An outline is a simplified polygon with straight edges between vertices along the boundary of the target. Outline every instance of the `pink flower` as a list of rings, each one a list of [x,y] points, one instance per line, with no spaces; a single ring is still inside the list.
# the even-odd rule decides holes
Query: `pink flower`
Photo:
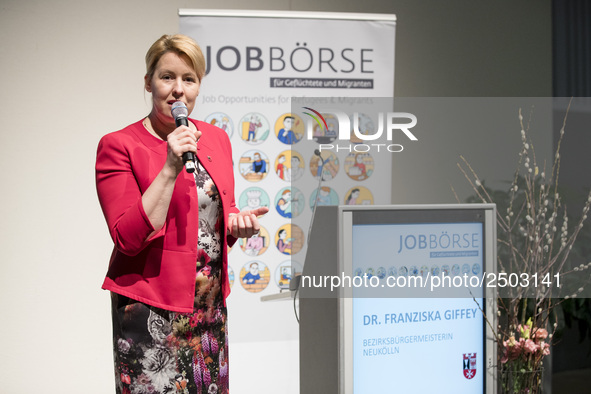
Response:
[[[197,254],[197,262],[200,263],[199,266],[202,267],[206,266],[210,261],[211,260],[208,254],[202,249],[198,249]]]
[[[224,356],[224,352],[225,351],[221,350],[219,359],[220,367],[219,365],[218,385],[223,388],[227,388],[228,384],[228,364]],[[222,391],[225,392],[227,391]]]
[[[147,385],[151,383],[151,381],[149,377],[146,374],[142,373],[142,374],[138,376],[137,381],[138,384],[141,385]]]
[[[131,380],[129,375],[124,373],[121,373],[120,375],[120,379],[122,383],[131,384]]]
[[[548,332],[547,330],[542,328],[537,328],[533,333],[533,338],[537,341],[546,339],[548,336]]]
[[[215,337],[211,336],[210,339],[210,347],[212,354],[217,354],[219,350],[218,342],[217,341]]]
[[[228,375],[228,363],[224,360],[220,362],[220,369],[219,376],[223,378],[227,377]]]
[[[550,346],[549,344],[544,342],[545,341],[541,341],[539,345],[543,355],[546,356],[550,354]]]
[[[524,349],[526,354],[532,354],[536,353],[539,350],[540,346],[536,344],[533,340],[529,339],[526,339],[523,347]]]
[[[207,265],[206,266],[202,268],[199,270],[199,274],[200,274],[207,277],[210,276],[211,272],[211,267]]]
[[[211,384],[211,374],[208,368],[206,367],[203,372],[203,382],[206,387],[209,387]]]
[[[202,383],[208,388],[211,383],[211,375],[209,370],[205,362],[202,354],[201,353],[198,355],[199,371],[200,369],[202,375],[200,379],[201,379]],[[196,385],[200,388],[201,388],[200,384]]]
[[[194,358],[193,361],[193,371],[194,381],[197,387],[199,392],[201,391],[202,377],[202,368],[198,358]]]
[[[509,340],[504,341],[503,344],[505,346],[506,356],[509,362],[518,359],[522,352],[524,341],[523,339],[516,341],[514,337],[510,337]]]
[[[201,338],[201,342],[204,355],[208,355],[210,352],[210,347],[209,336],[207,331],[205,331],[202,336]]]
[[[127,354],[131,348],[131,340],[128,340],[130,341],[120,338],[119,338],[117,342],[117,346],[119,351],[124,354]]]

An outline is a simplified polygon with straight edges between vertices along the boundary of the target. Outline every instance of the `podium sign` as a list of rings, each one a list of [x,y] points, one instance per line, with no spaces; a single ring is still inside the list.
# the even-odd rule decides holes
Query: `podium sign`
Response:
[[[485,272],[496,272],[496,206],[488,204],[461,205],[338,207],[318,208],[300,287],[300,385],[302,393],[338,393],[437,392],[474,393],[495,393],[494,368],[496,362],[496,347],[483,315],[485,311],[494,325],[496,292],[482,285]]]

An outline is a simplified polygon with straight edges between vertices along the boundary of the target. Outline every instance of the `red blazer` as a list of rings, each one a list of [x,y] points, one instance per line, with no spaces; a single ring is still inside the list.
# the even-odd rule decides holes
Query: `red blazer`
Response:
[[[105,135],[98,144],[96,167],[96,183],[99,200],[115,245],[111,257],[108,271],[102,288],[157,307],[178,312],[192,312],[195,292],[198,226],[198,203],[194,176],[183,170],[177,178],[164,227],[148,239],[154,230],[142,206],[141,196],[161,170],[166,160],[167,143],[150,134],[139,121],[119,131]],[[207,123],[190,119],[202,133],[198,146],[197,156],[204,168],[208,171],[219,191],[222,200],[224,227],[230,212],[240,212],[235,205],[231,145],[228,137],[224,131]],[[227,248],[237,240],[233,237],[224,237],[222,277],[222,289],[224,300],[230,292],[227,270]]]

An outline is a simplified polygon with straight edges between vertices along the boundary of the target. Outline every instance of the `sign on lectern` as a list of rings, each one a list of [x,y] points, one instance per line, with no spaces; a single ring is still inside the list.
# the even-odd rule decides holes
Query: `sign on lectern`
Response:
[[[298,293],[300,300],[300,389],[302,393],[345,393],[349,394],[392,393],[496,393],[495,377],[496,351],[492,333],[483,316],[483,311],[495,325],[496,292],[481,285],[485,272],[494,272],[496,263],[496,210],[493,204],[458,204],[452,205],[350,206],[318,207],[315,217]]]

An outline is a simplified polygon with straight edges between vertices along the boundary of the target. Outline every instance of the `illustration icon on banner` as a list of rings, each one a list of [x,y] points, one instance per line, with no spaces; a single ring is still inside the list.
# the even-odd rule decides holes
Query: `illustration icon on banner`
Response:
[[[390,266],[388,270],[388,276],[393,278],[397,276],[397,268],[393,266]]]
[[[269,163],[268,157],[262,152],[258,150],[249,150],[240,157],[239,164],[239,172],[247,181],[254,182],[260,181],[266,177],[268,173]]]
[[[298,142],[303,138],[305,131],[305,126],[301,118],[297,115],[289,113],[287,113],[280,116],[277,120],[275,124],[275,134],[278,140],[283,143],[288,145],[292,145]]]
[[[286,260],[279,265],[276,269],[275,274],[275,279],[277,286],[281,289],[288,289],[293,275],[295,270],[295,275],[301,275],[302,271],[302,267],[301,264],[293,260]]]
[[[234,126],[232,121],[230,117],[226,114],[222,112],[214,112],[207,116],[204,121],[213,125],[225,131],[229,138],[231,139],[234,130]]]
[[[256,234],[249,238],[241,238],[238,240],[240,247],[245,254],[252,257],[259,256],[265,252],[269,248],[270,238],[268,231],[262,225],[258,234]]]
[[[277,211],[282,217],[289,218],[294,218],[298,216],[304,209],[305,205],[305,198],[302,192],[298,189],[294,187],[287,187],[280,190],[277,194],[275,198],[275,207]]]
[[[314,120],[312,123],[313,140],[319,144],[327,144],[332,142],[336,139],[339,129],[338,120],[333,114],[322,114],[308,107],[303,107],[311,112],[303,112]]]
[[[424,279],[426,279],[429,274],[430,270],[429,269],[426,265],[422,265],[420,269],[420,276]]]
[[[362,181],[367,179],[373,174],[375,165],[372,156],[368,153],[351,153],[345,158],[344,167],[345,171],[350,178],[356,181]]]
[[[268,267],[263,262],[256,260],[245,263],[240,272],[240,281],[244,289],[253,293],[258,293],[266,288],[270,280],[270,272]]]
[[[265,141],[269,135],[270,129],[268,121],[262,114],[255,112],[245,114],[240,121],[240,135],[242,140],[252,145],[257,145]]]
[[[297,180],[303,175],[304,171],[304,160],[300,153],[293,150],[285,150],[280,153],[275,161],[275,172],[279,178],[287,182],[291,182]]]
[[[408,275],[408,268],[405,266],[401,266],[399,270],[398,269],[399,276],[403,277],[407,277]]]
[[[468,275],[470,273],[471,269],[469,264],[463,264],[462,267],[462,271],[461,269],[462,275]]]
[[[275,244],[278,250],[282,253],[288,255],[292,255],[297,253],[303,248],[304,240],[304,234],[300,227],[296,225],[292,224],[285,224],[279,228],[276,234],[275,239]]]
[[[333,179],[336,177],[339,170],[339,160],[335,153],[331,152],[322,152],[322,158],[316,155],[312,156],[310,163],[310,171],[316,180],[319,180],[321,174],[323,181],[328,181]]]
[[[311,194],[309,203],[312,210],[316,199],[318,199],[317,206],[331,206],[338,205],[339,201],[339,197],[337,193],[331,188],[327,186],[322,186],[319,191],[315,189]]]
[[[373,205],[374,200],[372,194],[369,189],[361,186],[357,186],[348,190],[344,202],[345,205]]]
[[[258,187],[251,187],[244,190],[241,194],[238,201],[238,206],[241,211],[246,210],[253,210],[262,207],[270,207],[270,199],[267,193],[262,188]]]

